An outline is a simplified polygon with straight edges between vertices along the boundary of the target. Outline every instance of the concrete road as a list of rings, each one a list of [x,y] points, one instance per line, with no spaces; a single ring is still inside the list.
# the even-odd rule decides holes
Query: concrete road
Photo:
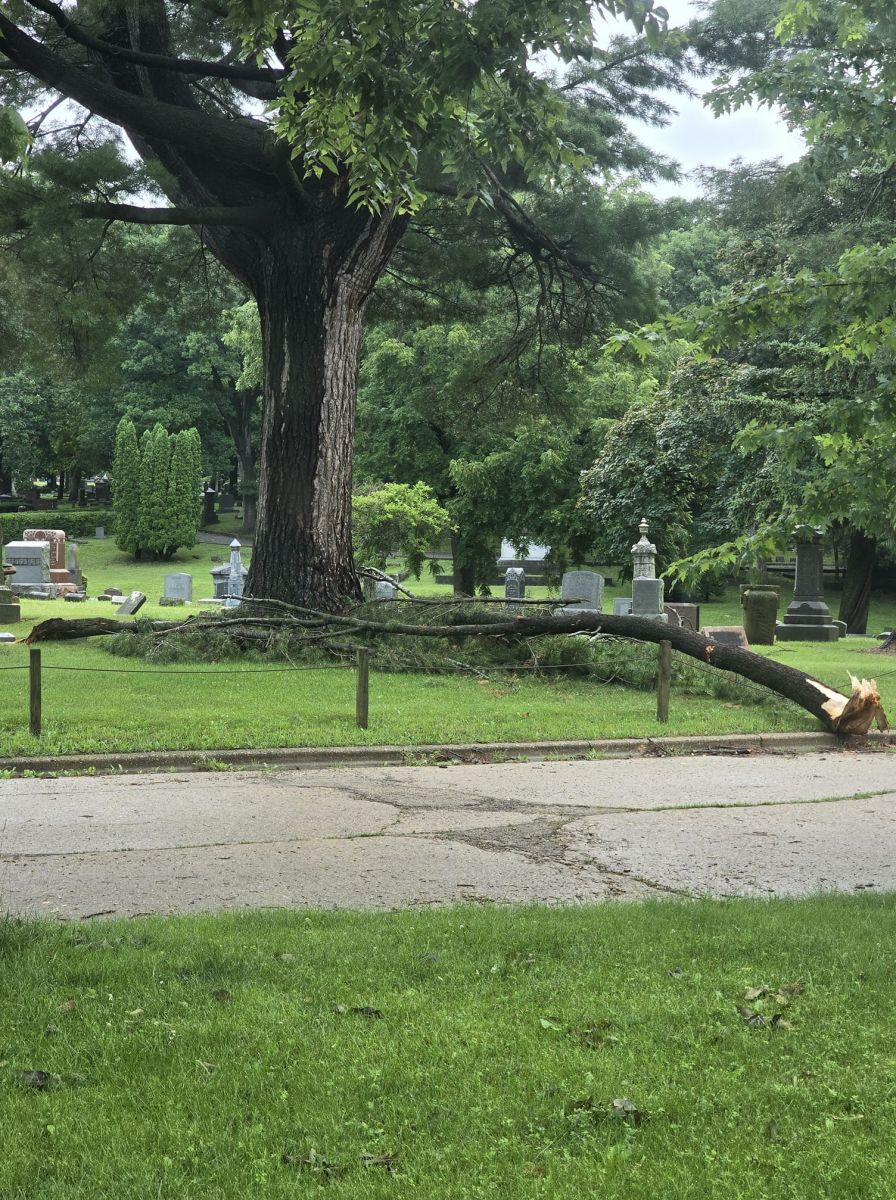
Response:
[[[465,901],[575,902],[675,895],[796,895],[820,890],[896,889],[896,753],[829,752],[796,756],[638,758],[626,760],[116,776],[0,781],[0,909],[61,919],[279,906],[384,908]]]

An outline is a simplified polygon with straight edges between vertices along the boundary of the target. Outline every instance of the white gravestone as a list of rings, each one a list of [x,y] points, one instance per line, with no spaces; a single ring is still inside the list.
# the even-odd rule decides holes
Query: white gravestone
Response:
[[[395,584],[386,580],[375,580],[373,590],[373,601],[391,601],[395,599],[397,589]]]

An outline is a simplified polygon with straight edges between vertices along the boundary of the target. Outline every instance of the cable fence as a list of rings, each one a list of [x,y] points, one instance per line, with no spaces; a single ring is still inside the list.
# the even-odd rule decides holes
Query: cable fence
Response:
[[[363,730],[369,727],[371,668],[379,674],[461,675],[486,681],[491,675],[558,678],[564,673],[579,680],[588,679],[601,684],[619,684],[641,691],[656,690],[656,719],[667,723],[673,682],[683,691],[758,703],[788,705],[792,703],[753,682],[677,653],[673,655],[671,643],[663,641],[656,645],[610,635],[598,635],[581,640],[592,648],[624,651],[622,661],[593,661],[581,656],[578,661],[560,662],[523,661],[496,663],[461,661],[457,658],[429,658],[425,661],[368,646],[355,646],[352,661],[345,657],[326,662],[254,667],[240,666],[191,667],[142,665],[135,668],[84,666],[43,662],[41,648],[29,647],[29,664],[1,665],[0,670],[29,672],[29,728],[32,736],[41,737],[43,723],[42,704],[44,671],[135,677],[139,675],[204,676],[284,675],[311,672],[353,671],[356,678],[355,724]]]

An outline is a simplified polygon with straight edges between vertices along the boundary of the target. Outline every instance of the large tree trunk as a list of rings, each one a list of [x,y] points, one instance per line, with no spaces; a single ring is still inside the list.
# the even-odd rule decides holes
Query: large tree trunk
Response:
[[[860,529],[853,529],[850,534],[847,560],[838,618],[846,623],[848,633],[866,634],[870,607],[872,578],[876,560],[876,541]]]
[[[466,596],[475,596],[476,574],[474,564],[465,561],[464,551],[462,538],[457,534],[451,536],[453,583],[453,591],[455,595]]]
[[[264,403],[257,526],[246,593],[336,612],[361,597],[351,547],[352,448],[363,314],[367,298],[404,229],[405,221],[344,209],[311,227],[294,226],[271,240],[264,252],[256,290],[263,335],[264,369]]]

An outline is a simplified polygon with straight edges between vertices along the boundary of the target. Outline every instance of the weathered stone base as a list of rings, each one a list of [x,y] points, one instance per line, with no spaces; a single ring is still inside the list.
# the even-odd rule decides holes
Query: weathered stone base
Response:
[[[837,641],[840,636],[840,629],[836,624],[824,625],[816,624],[812,625],[796,624],[786,624],[780,621],[776,626],[776,641],[805,641],[828,642]]]
[[[18,623],[21,619],[21,609],[19,604],[10,602],[11,603],[0,603],[0,624]]]

